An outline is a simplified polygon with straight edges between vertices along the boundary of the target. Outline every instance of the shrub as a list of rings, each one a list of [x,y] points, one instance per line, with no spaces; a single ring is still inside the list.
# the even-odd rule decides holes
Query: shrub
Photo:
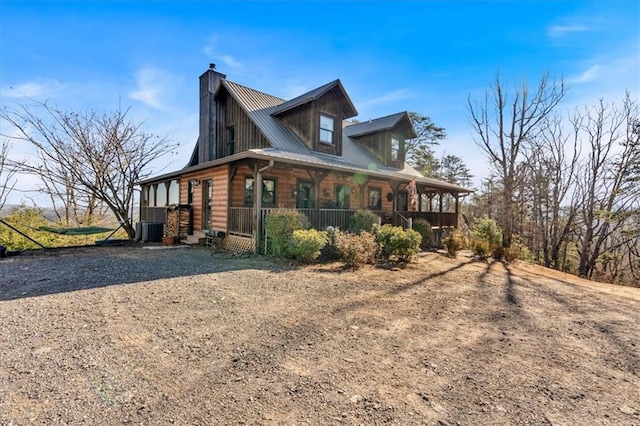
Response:
[[[327,242],[321,250],[320,258],[324,261],[329,261],[327,262],[335,261],[340,259],[340,252],[336,245],[336,233],[339,233],[339,230],[332,227],[327,227]]]
[[[492,251],[489,242],[483,239],[477,239],[474,244],[474,254],[482,260],[487,260],[491,254]]]
[[[462,234],[458,230],[454,230],[443,242],[448,254],[452,256],[456,256],[458,252],[464,248],[464,239]]]
[[[368,210],[358,210],[354,215],[349,218],[348,224],[348,228],[350,232],[355,233],[359,233],[362,231],[371,232],[373,228],[374,224],[378,224],[378,216],[372,212]]]
[[[416,219],[413,223],[412,228],[422,236],[422,240],[419,246],[423,249],[430,248],[433,235],[432,226],[424,219]]]
[[[363,230],[360,234],[344,233],[337,230],[334,232],[335,244],[340,254],[340,259],[346,267],[353,268],[358,268],[367,264],[371,264],[375,263],[375,258],[377,247],[374,235]]]
[[[268,239],[268,244],[271,254],[276,257],[290,257],[291,240],[295,230],[304,229],[308,228],[308,221],[305,215],[294,210],[280,210],[269,214],[265,220],[265,227]]]
[[[317,259],[323,246],[327,243],[327,232],[320,232],[314,229],[310,229],[308,230],[294,230],[291,241],[290,253],[297,259],[305,263],[310,263]]]
[[[504,247],[503,249],[502,245],[497,245],[492,248],[492,257],[497,260],[498,260],[502,259],[504,251]]]
[[[497,246],[501,245],[502,241],[502,233],[495,220],[494,220],[485,216],[476,221],[472,230],[472,237],[476,240],[483,240],[487,242],[492,250]]]
[[[381,255],[383,259],[391,259],[392,256],[395,256],[399,262],[406,262],[410,260],[412,256],[418,253],[422,237],[419,233],[411,229],[405,231],[400,227],[395,227],[389,224],[374,228],[375,240],[381,247]]]
[[[517,259],[518,259],[521,253],[521,248],[518,244],[514,244],[508,248],[504,248],[502,252],[502,259],[506,261],[507,262],[512,262]]]

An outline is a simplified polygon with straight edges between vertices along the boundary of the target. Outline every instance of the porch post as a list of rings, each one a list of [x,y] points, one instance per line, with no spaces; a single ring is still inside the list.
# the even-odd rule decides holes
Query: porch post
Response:
[[[438,233],[440,242],[442,240],[443,228],[443,192],[444,191],[440,190],[438,191],[439,197],[439,209],[438,220],[439,224],[438,225],[439,229]]]
[[[391,188],[392,192],[392,223],[395,227],[396,223],[397,204],[397,191],[400,185],[400,182],[396,181],[390,181],[389,184]]]
[[[459,207],[459,194],[457,193],[455,193],[455,221],[454,226],[457,230],[458,227]]]
[[[258,253],[262,235],[262,218],[261,214],[262,202],[262,173],[270,169],[274,166],[274,160],[270,160],[267,165],[257,170],[255,178],[255,183],[254,192],[256,196],[254,203],[256,211],[255,234],[255,249],[256,253]]]

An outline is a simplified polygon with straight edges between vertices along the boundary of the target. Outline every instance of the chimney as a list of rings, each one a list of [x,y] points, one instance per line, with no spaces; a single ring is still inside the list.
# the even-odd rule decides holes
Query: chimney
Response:
[[[208,70],[200,76],[200,98],[198,152],[198,164],[217,159],[222,131],[220,127],[222,125],[220,112],[217,107],[214,94],[221,80],[226,78],[226,75],[220,73],[215,70],[215,64],[211,63]]]

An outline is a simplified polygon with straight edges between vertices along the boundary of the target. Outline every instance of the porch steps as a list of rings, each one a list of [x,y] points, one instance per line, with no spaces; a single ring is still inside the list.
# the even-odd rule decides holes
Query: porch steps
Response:
[[[180,240],[181,244],[194,245],[204,245],[205,239],[206,239],[206,235],[204,231],[198,230],[194,230],[192,235],[188,235]]]

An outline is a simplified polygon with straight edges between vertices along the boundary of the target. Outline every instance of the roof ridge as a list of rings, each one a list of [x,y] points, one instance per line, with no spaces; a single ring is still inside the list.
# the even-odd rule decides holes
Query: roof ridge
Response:
[[[243,88],[249,90],[278,100],[282,102],[286,102],[286,100],[274,95],[264,92],[255,89],[244,85],[239,83],[224,79],[223,81]]]
[[[402,111],[400,112],[392,113],[384,116],[372,118],[367,119],[354,124],[352,125],[365,124],[371,121],[380,120],[397,115],[408,114],[408,111]],[[352,126],[347,126],[350,127]]]

